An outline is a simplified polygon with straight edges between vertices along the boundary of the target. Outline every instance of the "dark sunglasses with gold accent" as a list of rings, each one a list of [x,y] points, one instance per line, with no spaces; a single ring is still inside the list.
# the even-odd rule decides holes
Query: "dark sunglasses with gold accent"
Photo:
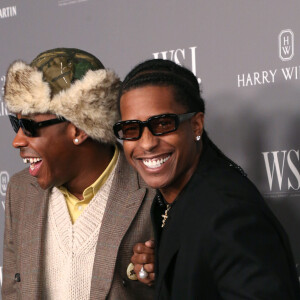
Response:
[[[13,115],[9,115],[9,118],[12,126],[16,134],[19,130],[21,128],[25,135],[29,137],[36,137],[37,135],[37,129],[67,121],[66,119],[62,117],[48,120],[39,122],[36,122],[30,119],[25,119],[23,118],[19,119]]]
[[[114,133],[117,138],[121,140],[137,140],[141,138],[143,132],[143,128],[147,127],[154,136],[158,136],[166,134],[173,132],[177,130],[180,123],[191,118],[196,112],[190,112],[192,113],[178,114],[165,114],[157,115],[150,117],[147,121],[133,120],[121,121],[116,123],[113,127]]]

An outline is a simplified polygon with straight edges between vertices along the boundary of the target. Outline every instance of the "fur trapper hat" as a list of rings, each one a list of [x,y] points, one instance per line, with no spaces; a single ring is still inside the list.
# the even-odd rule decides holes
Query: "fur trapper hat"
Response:
[[[78,49],[64,48],[59,48],[44,52],[37,56],[30,65],[22,61],[16,61],[8,68],[4,93],[4,99],[10,112],[23,115],[51,113],[65,118],[76,126],[84,131],[92,138],[100,142],[112,144],[116,141],[112,128],[114,123],[120,119],[117,106],[117,100],[120,83],[120,79],[113,71],[105,69],[101,62],[95,57],[89,53]]]

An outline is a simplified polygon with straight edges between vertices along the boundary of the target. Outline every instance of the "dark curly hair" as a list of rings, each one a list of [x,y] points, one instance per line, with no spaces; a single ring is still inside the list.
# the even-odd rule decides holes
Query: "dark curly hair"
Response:
[[[169,86],[173,87],[174,96],[176,101],[183,105],[190,112],[205,112],[205,107],[204,100],[202,99],[197,79],[191,71],[184,67],[178,65],[170,60],[156,59],[150,59],[136,66],[128,73],[123,82],[121,88],[119,98],[124,94],[129,91],[136,88],[150,85],[159,86]]]

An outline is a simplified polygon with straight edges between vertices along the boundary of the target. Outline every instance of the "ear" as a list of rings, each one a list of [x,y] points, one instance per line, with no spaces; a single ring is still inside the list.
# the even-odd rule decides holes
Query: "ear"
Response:
[[[74,124],[70,123],[69,126],[69,136],[70,136],[72,140],[75,145],[79,145],[83,143],[89,136],[82,130],[76,127]]]
[[[200,112],[198,112],[192,117],[191,122],[192,127],[194,134],[195,139],[198,136],[202,136],[203,131],[204,127],[204,113]]]

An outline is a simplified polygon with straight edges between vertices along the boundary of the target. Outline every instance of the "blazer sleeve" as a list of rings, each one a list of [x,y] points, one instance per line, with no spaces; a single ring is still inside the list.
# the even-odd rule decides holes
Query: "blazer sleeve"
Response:
[[[209,239],[212,243],[208,255],[221,298],[225,300],[242,299],[299,300],[300,296],[299,284],[287,236],[281,232],[276,220],[272,215],[257,208],[256,206],[243,203],[243,205],[234,205],[230,206],[213,220]]]
[[[17,293],[15,277],[15,273],[17,268],[16,263],[17,265],[16,258],[16,242],[14,239],[15,235],[13,231],[13,218],[14,220],[13,211],[11,205],[11,197],[12,185],[10,180],[8,186],[6,195],[5,208],[5,227],[3,247],[3,272],[2,295],[2,300],[18,299]]]

